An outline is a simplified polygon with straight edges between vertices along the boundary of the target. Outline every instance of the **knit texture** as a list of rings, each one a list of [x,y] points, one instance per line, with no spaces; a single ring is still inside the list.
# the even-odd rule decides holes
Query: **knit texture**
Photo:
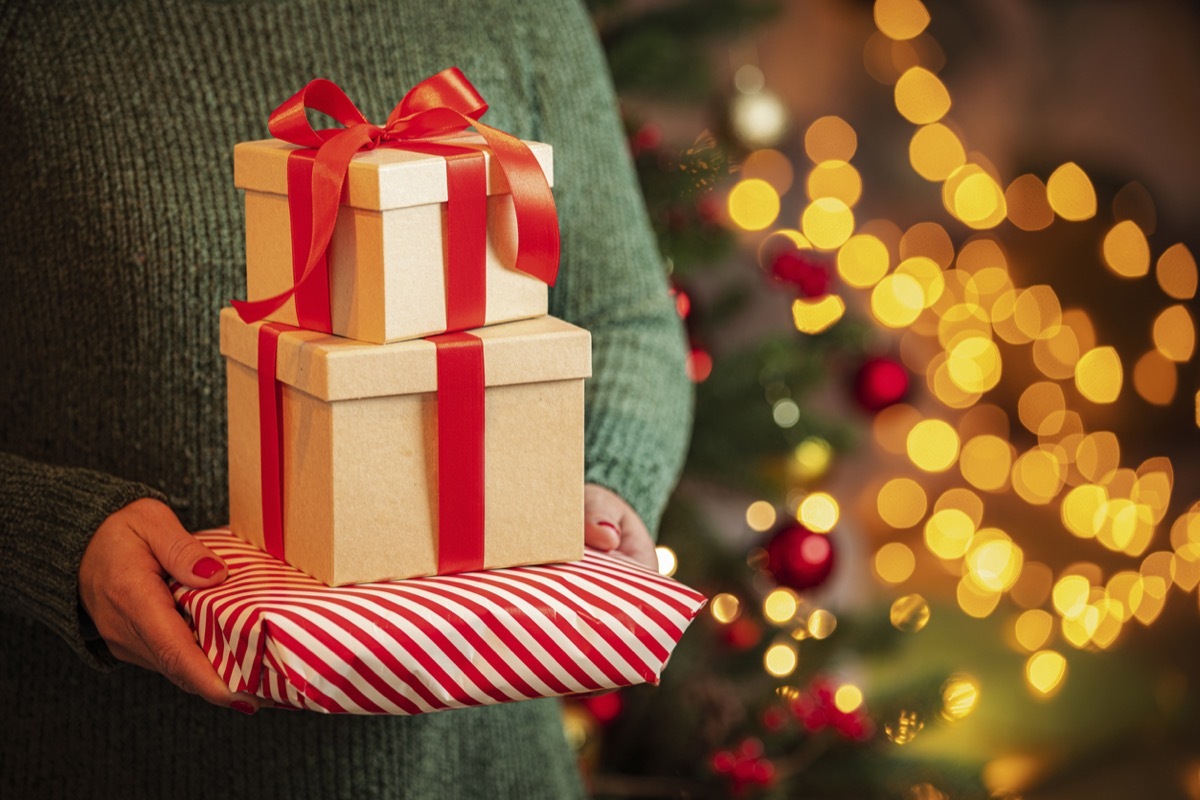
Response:
[[[681,336],[622,138],[603,61],[586,15],[574,0],[405,2],[316,0],[0,2],[0,203],[0,343],[0,652],[0,692],[5,730],[0,737],[0,795],[8,797],[323,797],[573,797],[581,792],[552,700],[402,718],[330,718],[310,713],[267,711],[249,719],[183,694],[157,674],[114,664],[101,642],[89,638],[78,610],[77,572],[89,538],[104,517],[141,496],[167,500],[190,530],[227,521],[224,373],[218,350],[218,308],[245,293],[242,199],[233,186],[231,153],[235,142],[266,137],[266,114],[313,76],[329,77],[343,86],[368,117],[379,122],[412,84],[450,65],[460,66],[492,106],[484,121],[520,136],[552,143],[564,250],[560,280],[551,293],[551,313],[592,330],[595,375],[587,384],[586,475],[624,496],[653,528],[682,461],[690,410]]]

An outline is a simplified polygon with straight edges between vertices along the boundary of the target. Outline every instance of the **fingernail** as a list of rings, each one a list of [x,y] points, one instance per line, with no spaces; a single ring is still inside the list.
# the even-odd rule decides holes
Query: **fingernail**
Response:
[[[240,713],[247,715],[251,715],[255,714],[257,710],[254,706],[247,702],[238,700],[231,703],[230,708]]]
[[[218,573],[224,567],[219,561],[210,557],[204,557],[195,563],[193,567],[193,573],[200,578],[207,579]]]

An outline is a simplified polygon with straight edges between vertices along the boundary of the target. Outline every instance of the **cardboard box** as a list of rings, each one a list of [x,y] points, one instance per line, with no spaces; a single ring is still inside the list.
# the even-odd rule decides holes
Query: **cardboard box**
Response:
[[[196,537],[229,564],[230,576],[224,583],[207,589],[191,589],[172,580],[170,589],[208,658],[231,691],[250,693],[281,706],[327,713],[410,715],[463,707],[601,690],[645,682],[657,683],[675,645],[706,601],[698,592],[621,557],[589,550],[581,562],[340,588],[326,587],[221,530],[197,532]]]
[[[295,331],[280,336],[276,375],[283,385],[282,406],[284,544],[286,561],[331,586],[437,573],[438,454],[435,344],[425,339],[373,346],[311,331]],[[482,340],[485,365],[485,564],[487,568],[579,559],[583,551],[583,379],[590,374],[590,334],[550,316],[472,330]],[[247,541],[263,548],[257,349],[259,323],[247,325],[229,307],[221,312],[221,351],[227,362],[231,530]]]
[[[373,343],[393,342],[446,331],[444,235],[444,205],[448,197],[444,158],[392,148],[379,148],[357,154],[350,164],[343,199],[328,254],[332,331],[338,335]],[[249,300],[263,299],[285,291],[294,285],[287,191],[287,160],[295,145],[272,139],[236,144],[234,151],[235,186],[245,190],[247,291]],[[488,201],[486,325],[539,316],[547,313],[547,286],[538,279],[514,270],[517,234],[511,198],[505,178],[496,161],[488,155]],[[551,185],[554,178],[550,145],[527,141]],[[267,319],[293,325],[298,324],[293,298]],[[471,135],[445,138],[444,143],[482,143],[482,137]]]

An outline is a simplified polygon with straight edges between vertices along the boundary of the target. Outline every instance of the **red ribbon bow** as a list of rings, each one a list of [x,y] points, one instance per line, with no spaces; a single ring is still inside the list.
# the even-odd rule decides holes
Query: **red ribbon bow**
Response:
[[[292,288],[272,297],[254,301],[231,301],[245,322],[258,321],[278,309],[318,272],[331,238],[350,161],[357,152],[378,147],[398,147],[426,143],[473,127],[483,138],[504,173],[512,195],[518,234],[515,268],[553,286],[557,273],[560,245],[556,211],[549,185],[534,155],[520,139],[478,121],[489,106],[458,68],[451,67],[415,85],[392,111],[383,127],[372,124],[337,85],[326,79],[315,79],[273,111],[269,119],[269,130],[275,138],[316,150],[311,179],[311,235],[304,264]],[[306,113],[310,109],[326,114],[344,127],[316,130],[309,123]]]

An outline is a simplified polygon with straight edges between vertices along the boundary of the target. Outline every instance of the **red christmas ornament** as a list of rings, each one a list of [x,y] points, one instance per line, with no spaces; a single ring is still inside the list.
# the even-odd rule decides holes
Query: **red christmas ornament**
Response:
[[[828,678],[817,677],[799,697],[792,701],[791,711],[796,718],[810,733],[816,733],[828,727],[832,728],[845,738],[857,741],[866,741],[874,734],[874,726],[862,705],[848,712],[838,709],[835,702],[835,686]]]
[[[765,546],[768,555],[766,568],[777,584],[799,591],[808,590],[820,586],[827,580],[833,569],[835,556],[832,540],[826,535],[814,533],[796,522],[777,529]]]
[[[770,268],[772,276],[777,281],[795,286],[798,294],[806,298],[819,298],[827,294],[830,278],[828,267],[822,259],[811,251],[787,249],[781,251],[772,258]]]
[[[735,748],[714,753],[709,761],[713,771],[729,780],[732,785],[733,796],[738,797],[744,796],[748,790],[766,788],[775,781],[775,764],[764,755],[763,741],[753,737],[746,739]]]
[[[630,140],[631,149],[634,155],[655,150],[661,145],[663,137],[661,128],[653,123],[645,123],[634,133]]]
[[[854,392],[857,402],[868,412],[875,413],[902,400],[908,392],[909,384],[909,375],[904,366],[889,358],[883,357],[872,357],[863,362],[856,375],[854,383]]]
[[[607,725],[619,716],[623,708],[623,702],[621,696],[617,691],[581,698],[580,702],[600,724]]]
[[[756,645],[762,638],[762,629],[756,622],[744,616],[740,616],[726,625],[722,626],[721,637],[733,650],[738,651],[746,650]]]

